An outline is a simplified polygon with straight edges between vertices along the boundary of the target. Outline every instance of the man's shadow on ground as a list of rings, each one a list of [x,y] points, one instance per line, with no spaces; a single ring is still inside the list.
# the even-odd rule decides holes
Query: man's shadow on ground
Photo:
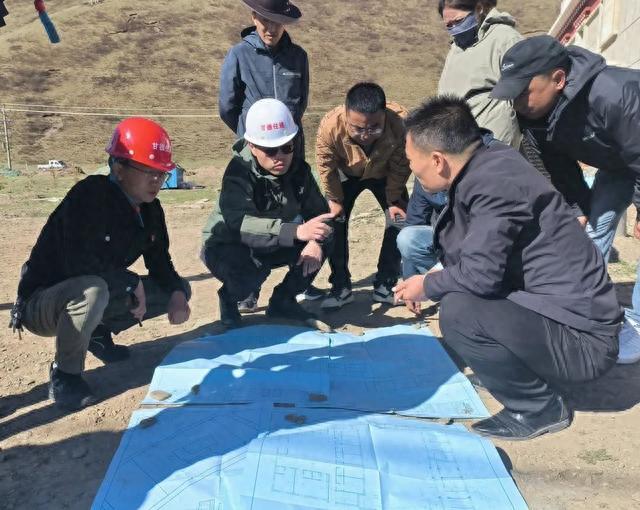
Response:
[[[221,333],[225,329],[218,323],[211,323],[188,332],[157,339],[153,339],[130,345],[131,359],[108,365],[104,365],[85,371],[84,377],[95,391],[100,401],[105,401],[129,390],[141,387],[148,384],[156,367],[170,350],[183,341],[211,334]],[[0,397],[0,419],[4,419],[0,428],[0,441],[18,433],[56,421],[72,412],[60,410],[50,402],[46,405],[15,417],[11,416],[21,409],[35,405],[48,400],[48,382],[34,386],[27,392]]]
[[[616,365],[602,377],[594,381],[573,385],[565,389],[569,402],[576,411],[611,412],[625,411],[634,408],[640,401],[640,362],[629,365]]]

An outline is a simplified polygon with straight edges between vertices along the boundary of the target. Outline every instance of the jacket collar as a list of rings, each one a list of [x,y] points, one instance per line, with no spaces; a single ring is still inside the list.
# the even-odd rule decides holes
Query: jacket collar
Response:
[[[547,118],[547,139],[551,140],[557,124],[565,110],[578,95],[592,82],[595,77],[607,67],[606,62],[603,57],[582,48],[575,46],[569,46],[568,51],[571,63],[571,68],[567,77],[567,83],[555,106]]]
[[[491,132],[483,130],[483,134],[481,142],[472,154],[462,169],[453,181],[449,190],[449,199],[451,203],[454,192],[460,182],[472,166],[473,161],[480,155],[487,151],[492,144],[496,142],[496,141]]]
[[[258,52],[271,54],[275,54],[290,46],[292,43],[291,39],[286,29],[281,39],[276,47],[272,49],[266,46],[257,33],[255,26],[251,26],[242,30],[241,35],[242,39],[251,46]]]

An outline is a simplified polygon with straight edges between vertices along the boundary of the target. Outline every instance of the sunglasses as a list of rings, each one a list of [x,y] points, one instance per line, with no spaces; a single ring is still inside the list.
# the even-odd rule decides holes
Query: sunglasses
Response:
[[[272,157],[276,156],[280,152],[286,155],[294,153],[294,144],[290,143],[279,147],[265,147],[257,146],[255,147],[267,155],[267,156]]]

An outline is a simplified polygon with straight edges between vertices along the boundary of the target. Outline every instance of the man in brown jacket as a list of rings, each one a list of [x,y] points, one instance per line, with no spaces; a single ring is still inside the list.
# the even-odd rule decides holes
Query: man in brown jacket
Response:
[[[351,276],[348,269],[348,221],[356,199],[365,190],[371,191],[384,211],[387,220],[374,283],[373,301],[393,304],[393,289],[399,273],[401,257],[396,245],[396,238],[405,218],[408,199],[406,185],[410,170],[405,154],[405,133],[403,123],[406,110],[398,104],[392,103],[387,104],[384,91],[379,85],[372,83],[359,83],[350,89],[347,95],[345,105],[338,107],[326,114],[319,127],[316,149],[317,167],[322,185],[332,213],[343,221],[335,223],[335,244],[333,253],[330,258],[332,293],[322,301],[322,308],[339,308],[353,300],[351,289]]]

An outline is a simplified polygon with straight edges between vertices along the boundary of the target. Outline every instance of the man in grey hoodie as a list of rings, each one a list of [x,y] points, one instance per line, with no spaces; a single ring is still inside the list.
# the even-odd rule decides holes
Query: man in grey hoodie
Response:
[[[521,135],[515,113],[510,103],[491,98],[490,93],[500,77],[500,67],[504,54],[523,37],[516,29],[516,21],[510,14],[497,10],[497,0],[438,0],[438,10],[447,31],[451,35],[452,41],[441,75],[438,88],[438,94],[452,94],[465,99],[470,106],[479,125],[483,128],[491,130],[497,139],[518,149],[520,145]]]

